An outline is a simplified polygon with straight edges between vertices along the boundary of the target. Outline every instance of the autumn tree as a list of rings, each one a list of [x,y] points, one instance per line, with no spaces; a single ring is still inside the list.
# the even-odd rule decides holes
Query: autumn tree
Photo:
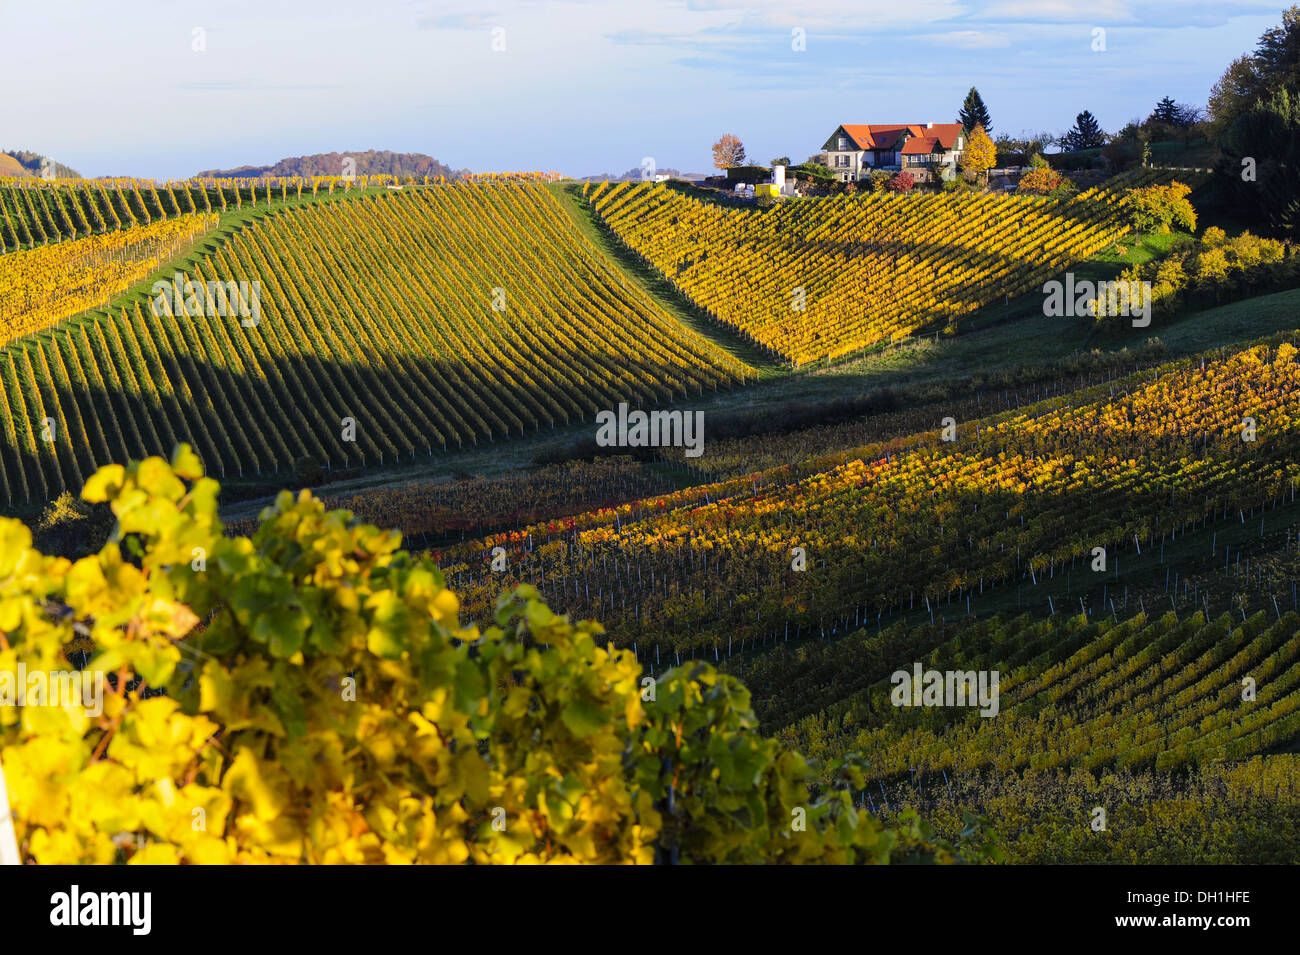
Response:
[[[987,171],[996,164],[996,149],[993,142],[987,134],[983,126],[977,125],[971,132],[959,162],[963,171],[978,176],[983,176],[987,181]]]
[[[1130,189],[1127,194],[1129,220],[1134,229],[1140,232],[1157,231],[1161,233],[1168,233],[1172,225],[1190,232],[1194,232],[1197,219],[1194,207],[1188,198],[1191,190],[1188,185],[1176,181],[1169,184]]]
[[[897,193],[907,193],[911,191],[915,183],[915,179],[911,173],[904,171],[900,171],[889,178],[885,186],[890,190]]]
[[[1044,164],[1040,167],[1034,167],[1022,175],[1018,184],[1018,192],[1042,195],[1048,194],[1059,188],[1062,183],[1062,178],[1059,173]]]
[[[744,165],[746,161],[746,156],[743,144],[739,138],[733,134],[728,133],[722,135],[718,141],[712,146],[713,163],[716,168],[724,170]]]

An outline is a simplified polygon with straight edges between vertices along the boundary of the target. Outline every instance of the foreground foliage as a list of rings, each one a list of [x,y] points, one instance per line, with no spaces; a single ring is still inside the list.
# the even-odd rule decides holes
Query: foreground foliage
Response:
[[[83,490],[87,502],[109,502],[118,522],[114,536],[98,554],[73,562],[34,551],[29,530],[15,520],[0,521],[0,672],[65,669],[65,648],[74,643],[94,653],[86,669],[115,675],[100,717],[73,706],[0,707],[0,748],[22,853],[36,862],[392,862],[856,862],[977,860],[997,855],[974,824],[952,848],[931,841],[929,828],[911,814],[887,828],[854,803],[865,773],[856,756],[823,768],[759,735],[744,686],[700,663],[647,680],[631,654],[602,645],[600,625],[557,618],[527,586],[502,596],[485,632],[460,627],[457,600],[434,565],[400,550],[400,536],[326,510],[306,492],[281,495],[252,537],[224,537],[216,513],[217,482],[203,476],[197,457],[182,445],[170,463],[160,458],[98,470]]]

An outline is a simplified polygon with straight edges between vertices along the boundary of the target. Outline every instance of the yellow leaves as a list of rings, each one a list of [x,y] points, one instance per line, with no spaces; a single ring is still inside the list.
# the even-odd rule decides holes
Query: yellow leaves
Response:
[[[188,481],[195,482],[202,478],[204,473],[201,461],[188,444],[181,444],[174,451],[171,461],[171,469],[177,478]]]
[[[7,745],[0,751],[12,810],[16,818],[29,825],[58,828],[68,819],[69,785],[74,781],[89,753],[89,748],[80,740],[69,740],[48,736],[34,739],[20,745]]]
[[[165,777],[173,777],[185,768],[218,730],[218,726],[203,715],[189,716],[179,712],[179,702],[168,697],[156,697],[137,701],[126,711],[119,729],[113,736],[107,750],[108,756],[133,772],[138,784],[148,784]]]
[[[287,777],[274,766],[260,762],[249,747],[240,747],[222,782],[222,787],[258,823],[267,823],[277,819],[285,809],[288,801]],[[245,814],[241,819],[251,818]]]
[[[450,589],[442,589],[433,600],[433,609],[438,620],[446,626],[453,627],[458,623],[458,615],[460,606],[459,599]]]
[[[716,748],[726,762],[694,769],[699,798],[683,780],[679,803],[704,816],[717,811],[706,795],[725,781],[749,798],[773,749],[744,737],[714,748],[707,733],[753,733],[747,695],[700,665],[652,703],[641,700],[641,668],[631,653],[609,649],[599,626],[553,614],[530,586],[500,600],[494,628],[458,631],[459,601],[434,568],[395,550],[399,538],[324,509],[310,495],[281,497],[265,517],[255,542],[213,538],[202,586],[185,591],[191,570],[166,566],[165,557],[216,525],[209,503],[182,504],[186,488],[160,459],[101,475],[92,497],[102,496],[123,516],[154,515],[138,565],[124,559],[118,542],[76,565],[44,561],[18,526],[7,529],[21,564],[48,574],[34,584],[65,590],[73,618],[52,623],[10,574],[0,591],[0,620],[16,624],[21,649],[55,658],[71,633],[71,619],[93,617],[94,660],[160,686],[180,661],[179,641],[211,613],[192,671],[170,682],[167,696],[108,693],[102,716],[75,723],[54,707],[25,712],[22,726],[0,726],[0,746],[24,850],[47,862],[111,861],[118,853],[133,863],[271,863],[652,862],[666,783],[657,753],[667,745],[675,758],[703,759]],[[728,835],[700,850],[700,861],[728,861],[745,837],[728,815],[700,828]],[[178,452],[178,468],[193,480],[197,465]],[[0,648],[0,665],[18,655]],[[784,784],[797,797],[801,781]],[[209,603],[188,604],[191,592]]]
[[[51,827],[35,829],[32,833],[26,851],[41,865],[65,865],[84,864],[107,865],[113,861],[115,849],[109,836],[103,833],[94,833],[87,836],[73,830]]]
[[[174,640],[179,640],[191,631],[199,622],[199,618],[187,606],[157,597],[147,608],[141,618],[152,634]]]
[[[394,765],[401,751],[401,745],[404,735],[400,720],[393,714],[378,707],[370,707],[359,719],[356,730],[356,738],[380,767],[390,767]]]
[[[4,330],[0,344],[50,326],[67,317],[104,302],[106,298],[133,285],[175,254],[182,244],[216,226],[217,215],[188,214],[142,226],[134,226],[101,234],[7,253],[0,257],[0,325]]]
[[[98,761],[86,766],[73,786],[69,787],[70,812],[74,818],[85,820],[100,830],[111,833],[136,830],[141,824],[141,801],[136,792],[136,781],[132,772],[120,764],[109,761]]]
[[[124,561],[117,547],[110,545],[99,554],[80,559],[73,564],[66,578],[68,604],[79,614],[96,619],[96,637],[103,647],[114,645],[118,638],[108,632],[132,617],[148,585],[146,578],[138,568]]]
[[[125,482],[125,469],[122,465],[111,464],[100,468],[97,472],[88,479],[83,488],[81,496],[83,500],[92,503],[98,503],[108,501],[119,493]]]

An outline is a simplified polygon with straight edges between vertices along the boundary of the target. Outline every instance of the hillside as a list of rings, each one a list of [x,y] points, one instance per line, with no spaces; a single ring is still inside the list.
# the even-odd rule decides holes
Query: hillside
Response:
[[[139,293],[111,308],[13,342],[0,351],[0,381],[11,418],[0,441],[0,479],[8,503],[38,502],[75,487],[100,464],[165,451],[180,440],[193,444],[216,475],[232,478],[289,474],[303,457],[326,469],[390,464],[592,419],[597,411],[627,400],[649,407],[741,382],[751,369],[680,324],[594,253],[552,193],[541,185],[443,186],[275,209],[255,224],[203,246],[164,304]],[[257,294],[241,311],[191,282],[244,283]]]
[[[794,364],[834,359],[921,331],[953,331],[961,318],[994,302],[1029,291],[1068,266],[1101,252],[1130,230],[1122,214],[1125,189],[1166,177],[1157,172],[1121,177],[1067,199],[981,194],[874,195],[805,199],[768,210],[723,206],[697,190],[667,184],[627,183],[583,188],[583,195],[604,225],[695,305],[717,321]]]
[[[6,150],[0,153],[0,177],[13,176],[17,177],[32,176],[40,176],[42,163],[47,157],[35,152],[23,150]],[[62,179],[68,178],[75,179],[83,178],[79,172],[61,163],[52,162],[52,167],[55,177]]]
[[[342,175],[345,156],[355,161],[355,176],[386,174],[401,177],[444,176],[448,179],[455,179],[467,174],[468,170],[455,170],[432,157],[421,153],[396,153],[386,150],[366,150],[341,153],[335,152],[286,158],[269,165],[248,165],[226,170],[208,170],[198,173],[196,178],[259,178],[337,176]]]

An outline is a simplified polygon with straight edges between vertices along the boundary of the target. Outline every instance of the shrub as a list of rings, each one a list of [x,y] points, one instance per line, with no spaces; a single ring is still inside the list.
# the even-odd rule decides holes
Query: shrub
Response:
[[[1129,221],[1136,231],[1168,233],[1171,224],[1190,232],[1195,230],[1197,218],[1195,210],[1188,197],[1191,187],[1181,182],[1173,182],[1167,185],[1158,185],[1128,190],[1126,197],[1129,204]]]
[[[881,192],[887,187],[891,180],[891,174],[882,170],[874,170],[868,174],[866,183],[871,192]]]
[[[1034,194],[1046,195],[1061,187],[1064,178],[1058,172],[1045,166],[1036,166],[1029,171],[1023,174],[1019,181],[1017,191]]]
[[[1221,246],[1227,241],[1225,232],[1222,228],[1215,226],[1211,226],[1205,230],[1200,240],[1203,246],[1207,248],[1215,248]]]
[[[1120,278],[1124,281],[1146,281],[1151,283],[1152,310],[1161,315],[1173,314],[1185,308],[1210,305],[1300,286],[1300,251],[1275,240],[1256,236],[1247,231],[1229,240],[1220,228],[1208,228],[1199,242],[1189,242],[1157,262],[1129,268]],[[1123,323],[1111,317],[1100,324],[1121,327]]]
[[[100,552],[75,562],[34,551],[29,530],[16,520],[0,518],[0,671],[64,669],[63,649],[80,629],[89,633],[94,653],[86,670],[117,674],[98,715],[81,706],[0,707],[0,748],[21,853],[35,863],[130,863],[846,862],[985,860],[1000,856],[973,819],[957,845],[942,845],[913,813],[886,826],[853,803],[866,778],[855,756],[821,767],[759,734],[744,686],[703,663],[690,663],[650,680],[630,652],[606,644],[600,625],[556,616],[527,585],[501,595],[486,631],[461,626],[458,601],[431,560],[400,550],[400,536],[326,510],[309,492],[281,493],[252,537],[224,536],[217,514],[217,487],[183,445],[173,456],[102,468],[85,484],[83,500],[109,504],[118,523]]]
[[[1046,194],[1051,198],[1061,200],[1068,199],[1079,193],[1079,187],[1073,180],[1068,177],[1062,177],[1058,185]]]
[[[891,190],[898,193],[907,193],[911,191],[915,183],[914,178],[911,173],[905,171],[901,171],[888,178],[887,187]]]
[[[314,486],[320,483],[324,476],[321,464],[315,457],[308,455],[296,459],[294,463],[294,474],[296,483],[300,486]]]
[[[35,544],[43,550],[79,557],[98,551],[108,539],[114,523],[110,509],[105,504],[91,505],[81,500],[66,490],[46,506],[32,531]]]

